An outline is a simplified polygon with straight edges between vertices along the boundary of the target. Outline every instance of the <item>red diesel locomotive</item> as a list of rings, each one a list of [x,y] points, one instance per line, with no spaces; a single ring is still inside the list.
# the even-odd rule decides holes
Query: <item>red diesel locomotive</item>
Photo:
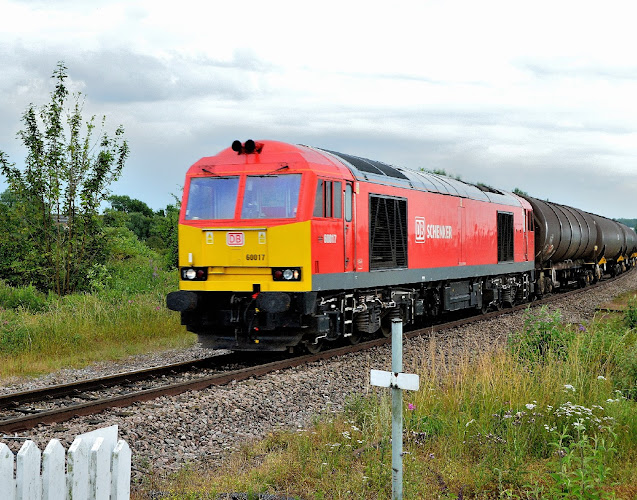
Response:
[[[326,342],[344,338],[356,343],[363,334],[389,334],[391,318],[400,318],[408,324],[434,319],[446,312],[467,309],[487,310],[527,299],[583,275],[592,280],[604,254],[597,247],[565,267],[554,269],[546,246],[554,246],[554,233],[542,226],[542,253],[536,264],[533,203],[539,201],[425,172],[419,172],[341,153],[271,141],[245,141],[195,163],[187,172],[179,225],[180,290],[167,295],[167,307],[181,313],[182,321],[206,346],[236,350],[290,350],[301,345],[314,352]],[[616,254],[633,264],[637,236]]]

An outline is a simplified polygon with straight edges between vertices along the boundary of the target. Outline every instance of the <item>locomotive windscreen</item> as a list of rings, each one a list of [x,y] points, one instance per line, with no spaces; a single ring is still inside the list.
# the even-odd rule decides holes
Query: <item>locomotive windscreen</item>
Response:
[[[239,177],[204,177],[200,178],[193,178],[190,183],[185,220],[209,220],[230,219],[234,218],[239,181]]]
[[[284,175],[247,176],[241,215],[242,219],[290,218],[296,218],[301,174],[288,174]]]

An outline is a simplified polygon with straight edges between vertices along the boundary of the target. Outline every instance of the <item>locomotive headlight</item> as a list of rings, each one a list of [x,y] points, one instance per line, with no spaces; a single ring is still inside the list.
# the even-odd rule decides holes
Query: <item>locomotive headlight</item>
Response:
[[[294,275],[293,271],[290,269],[285,269],[283,273],[283,278],[288,281],[292,279]]]
[[[203,281],[207,280],[208,273],[208,269],[204,267],[189,267],[181,269],[181,279],[188,281]]]

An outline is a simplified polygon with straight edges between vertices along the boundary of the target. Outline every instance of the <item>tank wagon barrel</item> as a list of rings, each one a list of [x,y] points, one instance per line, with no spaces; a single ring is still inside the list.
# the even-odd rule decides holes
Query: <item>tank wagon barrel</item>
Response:
[[[523,196],[533,207],[535,226],[535,245],[536,267],[538,271],[550,271],[550,276],[539,276],[540,288],[549,291],[562,282],[573,280],[580,280],[582,284],[599,279],[603,271],[599,266],[609,266],[611,274],[615,274],[635,264],[635,249],[637,245],[637,235],[635,231],[616,221],[571,207],[538,199],[528,196]]]

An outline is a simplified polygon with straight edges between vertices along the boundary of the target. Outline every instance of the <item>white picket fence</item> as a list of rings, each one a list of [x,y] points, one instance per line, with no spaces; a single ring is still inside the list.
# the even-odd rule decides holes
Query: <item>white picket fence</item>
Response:
[[[77,436],[70,447],[65,461],[65,450],[57,439],[51,440],[42,453],[33,441],[27,440],[17,454],[17,461],[14,467],[14,455],[5,443],[0,443],[0,498],[10,500],[126,500],[130,499],[131,452],[127,442],[117,439],[117,425]]]

